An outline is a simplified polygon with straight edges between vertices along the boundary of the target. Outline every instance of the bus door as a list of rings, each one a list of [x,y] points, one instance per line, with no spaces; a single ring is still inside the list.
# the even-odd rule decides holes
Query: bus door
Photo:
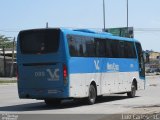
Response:
[[[144,78],[145,76],[145,70],[144,59],[141,45],[139,44],[141,43],[136,43],[137,52],[139,64],[139,74],[141,78]]]

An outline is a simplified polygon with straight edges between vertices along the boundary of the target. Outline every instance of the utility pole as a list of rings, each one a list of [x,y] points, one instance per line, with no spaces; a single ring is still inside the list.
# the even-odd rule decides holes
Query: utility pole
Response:
[[[48,28],[48,21],[46,24],[46,28]]]
[[[105,32],[106,27],[105,18],[106,20],[105,15],[105,0],[103,0],[103,22],[104,26],[103,31]]]
[[[15,43],[15,36],[13,39],[13,43],[12,46],[13,44],[12,49],[12,61],[11,70],[10,77],[13,77],[13,73],[14,65],[14,55]]]
[[[127,1],[127,29],[128,27],[128,23],[129,25],[128,20],[128,0]]]
[[[3,46],[3,53],[4,59],[3,57],[4,69],[4,77],[6,77],[6,63],[5,50],[5,46]]]

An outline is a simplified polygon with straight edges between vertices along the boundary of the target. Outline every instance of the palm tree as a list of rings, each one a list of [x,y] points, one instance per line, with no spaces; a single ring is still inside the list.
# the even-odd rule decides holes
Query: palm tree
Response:
[[[4,45],[5,48],[12,48],[13,44],[11,43],[13,43],[9,38],[4,36],[5,35],[0,35],[0,47],[1,49]]]

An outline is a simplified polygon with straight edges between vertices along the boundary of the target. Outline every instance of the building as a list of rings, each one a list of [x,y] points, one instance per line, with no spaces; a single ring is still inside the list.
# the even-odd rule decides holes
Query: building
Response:
[[[15,55],[16,57],[16,51],[13,52],[11,49],[6,49],[4,50],[0,49],[0,77],[15,77],[16,75],[16,60]]]
[[[160,60],[160,53],[158,52],[150,52],[149,56],[150,60]]]
[[[148,51],[148,50],[144,52],[145,56],[145,62],[146,64],[145,63],[146,71],[147,73],[160,72],[160,52]]]

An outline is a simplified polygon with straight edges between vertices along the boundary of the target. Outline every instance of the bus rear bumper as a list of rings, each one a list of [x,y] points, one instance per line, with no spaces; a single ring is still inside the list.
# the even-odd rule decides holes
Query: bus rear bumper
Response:
[[[70,97],[68,95],[64,90],[60,89],[51,90],[41,89],[19,89],[18,94],[19,92],[19,98],[24,99],[41,99],[39,100],[43,99],[41,100],[46,99],[55,99],[53,98],[58,99],[66,98]]]

